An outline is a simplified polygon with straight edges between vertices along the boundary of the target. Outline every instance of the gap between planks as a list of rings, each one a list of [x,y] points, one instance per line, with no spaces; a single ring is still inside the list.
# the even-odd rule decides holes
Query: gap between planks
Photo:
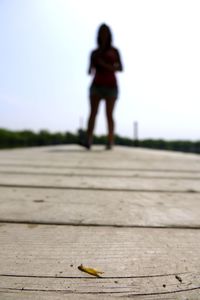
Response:
[[[26,184],[28,185],[20,184],[14,184],[0,183],[0,187],[20,188],[47,189],[66,190],[81,190],[100,191],[107,191],[114,192],[112,191],[118,192],[116,191],[123,192],[138,192],[157,193],[198,193],[199,195],[200,191],[192,189],[182,190],[170,190],[148,189],[142,189],[122,188],[118,189],[114,188],[108,188],[94,187],[90,187],[70,186],[62,186],[42,185],[38,185],[36,184],[32,185]]]
[[[85,173],[81,174],[59,173],[40,172],[20,171],[0,171],[0,174],[5,174],[24,175],[44,176],[53,176],[60,177],[58,176],[69,177],[87,177],[106,178],[129,178],[152,179],[159,179],[163,180],[167,179],[171,179],[173,178],[169,176],[170,177],[160,175],[154,176],[149,176],[137,174],[129,175],[122,175],[116,174],[118,175],[110,174],[89,174]],[[193,177],[175,176],[177,177],[173,177],[174,180],[200,180],[200,177]]]
[[[115,171],[130,171],[149,172],[164,172],[171,173],[169,172],[176,173],[200,173],[200,171],[199,170],[191,169],[175,169],[155,168],[137,168],[131,167],[133,168],[127,167],[104,167],[94,166],[96,167],[91,166],[87,167],[88,166],[72,166],[68,165],[62,166],[64,165],[37,164],[33,164],[13,163],[5,163],[1,162],[1,166],[8,166],[8,167],[12,166],[21,167],[25,167],[29,168],[29,167],[38,169],[42,168],[55,169],[64,169],[91,170],[96,170]]]
[[[4,219],[5,220],[0,220],[0,226],[6,224],[13,224],[32,225],[33,228],[38,225],[53,226],[53,225],[58,226],[66,226],[85,227],[96,227],[115,228],[137,228],[156,229],[178,229],[183,230],[181,229],[190,230],[198,230],[200,229],[200,225],[194,226],[165,225],[161,226],[155,225],[150,226],[148,225],[128,225],[108,224],[103,224],[89,223],[85,224],[80,222],[81,223],[65,222],[42,222],[25,220],[23,221],[18,221],[14,220]]]
[[[77,278],[61,277],[63,278],[55,277],[51,277],[31,276],[2,276],[2,283],[1,290],[25,291],[42,292],[65,292],[69,294],[106,295],[113,295],[122,294],[128,297],[133,296],[145,296],[171,294],[187,292],[200,289],[199,282],[199,274],[185,274],[175,275],[177,274],[150,277],[119,278],[120,277],[106,278],[94,278],[81,277]]]

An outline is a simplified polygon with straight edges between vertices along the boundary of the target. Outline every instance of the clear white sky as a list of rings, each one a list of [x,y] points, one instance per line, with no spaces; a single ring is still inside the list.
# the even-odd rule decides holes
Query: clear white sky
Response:
[[[200,0],[194,0],[35,0],[0,0],[0,127],[12,129],[30,129],[34,130],[47,129],[51,131],[76,131],[82,118],[85,126],[89,111],[88,98],[88,89],[91,79],[87,74],[89,53],[96,45],[96,30],[100,23],[105,22],[112,28],[114,39],[114,45],[120,50],[124,66],[124,72],[118,75],[120,94],[115,111],[116,127],[116,132],[121,135],[133,137],[133,121],[139,121],[139,138],[191,139],[200,139],[200,8]],[[104,103],[102,102],[96,125],[96,133],[106,134],[106,125],[104,115]]]

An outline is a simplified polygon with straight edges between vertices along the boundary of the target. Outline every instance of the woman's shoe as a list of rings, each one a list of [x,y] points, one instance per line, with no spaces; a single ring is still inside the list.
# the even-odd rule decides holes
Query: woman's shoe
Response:
[[[109,143],[107,144],[105,149],[108,150],[112,150],[113,145]]]
[[[82,130],[79,130],[79,140],[78,144],[81,146],[82,146],[88,150],[90,150],[91,146],[91,144],[87,141],[87,137],[86,133]]]
[[[83,141],[79,141],[79,145],[87,149],[88,150],[92,149],[91,148],[91,144],[87,143],[89,142]]]

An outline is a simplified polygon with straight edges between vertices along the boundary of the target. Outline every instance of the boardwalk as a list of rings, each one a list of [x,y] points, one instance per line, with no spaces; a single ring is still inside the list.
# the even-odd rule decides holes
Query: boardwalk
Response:
[[[48,299],[52,300],[77,299],[90,300],[99,299],[170,300],[200,300],[200,156],[180,153],[116,147],[113,151],[104,151],[103,147],[96,147],[89,152],[77,146],[46,147],[18,150],[0,151],[0,300],[15,299],[19,300]],[[81,264],[104,272],[101,279],[82,272],[78,268]]]

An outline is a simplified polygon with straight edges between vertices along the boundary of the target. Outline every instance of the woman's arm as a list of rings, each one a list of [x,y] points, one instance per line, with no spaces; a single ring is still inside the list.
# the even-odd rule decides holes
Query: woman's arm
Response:
[[[115,64],[114,63],[116,70],[117,71],[123,71],[123,68],[120,55],[118,50],[116,49],[115,48],[116,54],[116,56],[117,60]]]
[[[88,73],[89,75],[92,74],[95,69],[94,60],[94,51],[93,51],[90,56],[90,60],[89,64]]]

